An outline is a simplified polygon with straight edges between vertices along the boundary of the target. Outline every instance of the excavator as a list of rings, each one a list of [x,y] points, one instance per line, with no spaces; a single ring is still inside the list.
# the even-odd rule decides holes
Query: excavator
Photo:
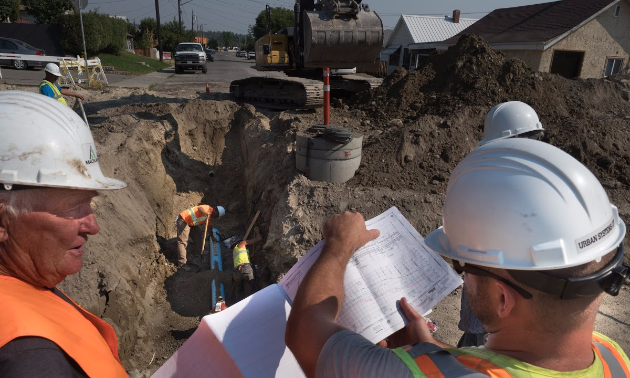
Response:
[[[383,25],[379,16],[359,0],[296,0],[294,7],[294,27],[290,27],[273,34],[268,26],[268,33],[256,41],[255,46],[256,55],[254,68],[260,71],[282,71],[288,76],[284,78],[261,76],[232,81],[230,85],[230,91],[237,99],[269,108],[286,109],[306,109],[323,107],[323,97],[322,68],[331,68],[330,85],[331,93],[354,93],[380,85],[381,80],[357,75],[337,75],[336,73],[374,62],[380,53],[383,41]],[[270,9],[267,5],[267,19],[270,19]]]

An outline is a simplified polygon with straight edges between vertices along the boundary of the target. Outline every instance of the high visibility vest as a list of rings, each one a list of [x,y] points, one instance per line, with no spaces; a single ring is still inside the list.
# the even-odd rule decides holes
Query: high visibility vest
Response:
[[[54,94],[54,98],[65,105],[67,105],[67,103],[65,99],[61,93],[56,85],[46,80],[43,80],[40,85],[39,88],[40,93],[43,94],[42,89],[45,86],[49,86]]]
[[[248,252],[246,248],[239,248],[238,244],[234,247],[233,252],[233,257],[234,267],[238,267],[238,266],[246,263],[250,263],[249,258]]]
[[[200,209],[202,209],[208,213],[208,216],[211,216],[213,209],[210,205],[201,205],[189,208],[179,214],[182,219],[190,226],[196,226],[206,224],[207,216],[202,213]],[[210,219],[208,226],[212,224]]]
[[[46,288],[38,288],[12,277],[0,276],[0,302],[2,306],[0,313],[0,347],[19,337],[32,336],[44,338],[53,342],[77,363],[89,377],[129,377],[119,360],[117,339],[113,328],[108,324],[99,318],[86,311],[76,304],[76,308]]]
[[[456,377],[477,378],[531,378],[555,376],[560,373],[531,365],[487,349],[477,348],[454,348],[444,349],[429,343],[420,343],[411,347],[394,349],[393,351],[410,370],[414,378],[447,378]],[[623,351],[615,342],[603,335],[594,331],[592,339],[592,346],[595,356],[595,361],[581,377],[622,378],[630,377],[630,361]]]

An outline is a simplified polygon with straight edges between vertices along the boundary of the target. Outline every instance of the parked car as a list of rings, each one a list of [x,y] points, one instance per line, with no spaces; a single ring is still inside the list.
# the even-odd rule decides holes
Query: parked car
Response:
[[[214,50],[209,49],[205,49],[206,58],[206,62],[207,61],[213,62],[214,60],[214,56],[213,58],[214,52]]]
[[[175,73],[182,73],[186,69],[201,70],[204,75],[207,71],[206,60],[206,54],[200,43],[181,43],[176,47],[175,58]]]
[[[10,38],[0,38],[0,53],[7,54],[37,55],[42,56],[46,55],[45,50],[34,47],[22,41]],[[21,59],[0,58],[0,65],[9,65],[19,70],[22,70],[31,67],[43,67],[49,62],[37,61],[33,61]]]
[[[236,52],[236,57],[246,57],[247,52],[242,50],[240,50]]]
[[[256,58],[255,51],[249,51],[247,54],[247,59],[254,59]]]

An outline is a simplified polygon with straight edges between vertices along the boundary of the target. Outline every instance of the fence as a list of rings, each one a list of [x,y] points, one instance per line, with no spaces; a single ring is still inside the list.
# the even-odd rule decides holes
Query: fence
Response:
[[[70,84],[74,85],[82,83],[98,87],[109,84],[106,77],[99,58],[91,59],[87,60],[87,74],[86,71],[86,64],[84,59],[77,56],[76,58],[68,57],[63,57],[40,55],[34,55],[6,53],[0,53],[0,59],[50,62],[59,64],[62,75],[59,80],[59,85],[65,85]],[[77,80],[75,80],[73,74],[76,71]]]

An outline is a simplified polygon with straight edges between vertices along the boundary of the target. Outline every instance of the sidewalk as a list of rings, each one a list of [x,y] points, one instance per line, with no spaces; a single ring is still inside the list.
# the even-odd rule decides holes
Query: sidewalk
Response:
[[[108,86],[114,87],[137,88],[148,88],[153,85],[160,84],[166,81],[170,76],[174,74],[174,68],[170,67],[172,68],[167,68],[160,71],[153,72],[145,75],[129,77],[131,78],[123,80],[111,84]]]

